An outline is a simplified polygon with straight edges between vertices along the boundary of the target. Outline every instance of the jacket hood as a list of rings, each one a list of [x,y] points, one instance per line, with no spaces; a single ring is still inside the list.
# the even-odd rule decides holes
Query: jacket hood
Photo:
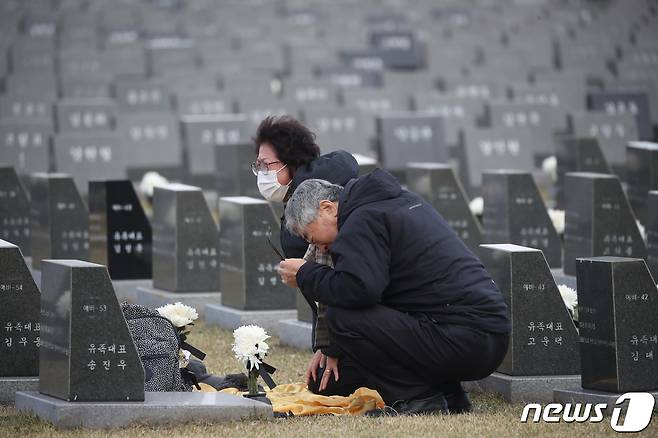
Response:
[[[296,169],[291,184],[290,193],[294,192],[299,185],[304,181],[308,179],[322,179],[338,185],[344,186],[352,179],[358,176],[359,167],[355,158],[349,153],[343,150],[339,150],[320,156],[307,165]]]
[[[340,226],[352,212],[357,208],[367,204],[384,200],[398,197],[402,191],[402,187],[396,178],[385,170],[378,168],[368,174],[349,182],[345,187],[339,198],[339,202],[338,225]]]

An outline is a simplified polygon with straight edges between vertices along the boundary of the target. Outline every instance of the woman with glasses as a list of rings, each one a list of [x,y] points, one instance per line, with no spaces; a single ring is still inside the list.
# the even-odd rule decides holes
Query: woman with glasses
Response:
[[[358,177],[358,164],[352,155],[344,151],[336,151],[321,156],[319,147],[315,142],[315,134],[294,118],[289,116],[267,117],[260,124],[254,138],[257,156],[251,167],[253,172],[257,177],[258,188],[262,196],[269,201],[285,203],[299,185],[305,180],[315,178],[327,180],[335,184],[343,185],[353,178]],[[290,233],[285,229],[285,215],[281,220],[281,245],[286,258],[302,258],[307,251],[308,243],[302,239]]]

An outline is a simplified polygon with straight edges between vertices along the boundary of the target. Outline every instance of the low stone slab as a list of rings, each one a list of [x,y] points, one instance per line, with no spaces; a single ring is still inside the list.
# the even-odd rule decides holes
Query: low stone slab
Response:
[[[573,389],[556,389],[554,392],[554,396],[553,401],[560,403],[580,403],[584,404],[589,403],[593,404],[606,403],[607,407],[603,412],[607,414],[611,414],[615,406],[615,402],[623,394],[619,393],[612,393],[588,389],[584,389],[581,387]],[[653,411],[658,413],[658,392],[652,391],[651,393],[656,401],[654,405]],[[622,406],[628,402],[618,405]]]
[[[113,280],[112,282],[114,289],[116,295],[120,303],[126,301],[130,303],[136,303],[137,299],[137,289],[141,287],[144,288],[148,288],[152,284],[152,280],[146,279],[139,279],[137,280]]]
[[[304,321],[300,321],[296,319],[288,319],[279,321],[278,330],[278,335],[280,340],[280,344],[285,345],[304,350],[312,350],[312,324]]]
[[[250,324],[257,325],[265,329],[269,334],[278,335],[279,331],[279,320],[295,319],[297,313],[296,309],[275,310],[254,310],[246,311],[215,304],[209,304],[205,306],[205,322],[209,325],[216,325],[228,329],[235,329],[241,326]]]
[[[185,292],[178,293],[161,290],[152,287],[152,281],[149,286],[137,288],[135,303],[153,309],[163,306],[170,303],[181,302],[181,303],[195,308],[200,317],[204,318],[205,305],[210,304],[221,305],[221,294],[219,291],[203,292]]]
[[[470,391],[475,392],[491,392],[500,394],[508,403],[532,402],[536,403],[553,401],[553,394],[556,389],[573,389],[580,388],[581,382],[580,375],[533,376],[511,376],[496,372],[481,380],[473,382],[466,382],[465,388]]]
[[[12,405],[14,404],[16,392],[21,391],[37,391],[39,384],[39,377],[0,377],[0,405]]]
[[[17,392],[15,408],[19,411],[33,413],[43,420],[51,422],[58,428],[84,427],[89,428],[113,428],[126,426],[132,423],[144,424],[149,426],[190,422],[220,422],[248,419],[259,419],[273,417],[271,405],[244,398],[222,393],[188,392],[146,392],[144,402],[68,402],[35,392]]]

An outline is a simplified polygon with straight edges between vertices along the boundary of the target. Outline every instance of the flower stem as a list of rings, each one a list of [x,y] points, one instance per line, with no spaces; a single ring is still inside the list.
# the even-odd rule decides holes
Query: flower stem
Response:
[[[258,394],[258,386],[257,382],[258,376],[258,371],[255,369],[253,369],[249,371],[248,376],[248,391],[250,395],[253,395]]]

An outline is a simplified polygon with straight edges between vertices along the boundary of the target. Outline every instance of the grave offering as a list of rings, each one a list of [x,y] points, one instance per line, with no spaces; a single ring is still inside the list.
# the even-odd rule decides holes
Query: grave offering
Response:
[[[484,241],[494,243],[511,243],[542,250],[550,266],[556,268],[561,266],[562,260],[561,240],[554,227],[531,173],[523,171],[507,170],[486,171],[483,175],[483,198],[484,202],[483,217]]]
[[[566,207],[564,245],[564,272],[568,275],[576,275],[576,258],[611,255],[616,256],[646,258],[647,252],[645,243],[638,228],[635,217],[618,178],[612,175],[582,172],[566,173],[566,187],[570,187],[566,195]]]
[[[32,265],[34,269],[40,270],[42,259],[78,259],[85,260],[89,258],[89,218],[88,211],[70,175],[58,173],[37,173],[32,175],[30,191],[31,205],[31,245]]]
[[[420,195],[431,204],[443,217],[462,240],[472,249],[476,249],[482,242],[482,229],[479,222],[472,213],[469,207],[469,202],[461,183],[456,177],[454,166],[449,164],[433,163],[408,163],[407,168],[407,183],[410,190]]]
[[[9,404],[13,403],[16,391],[27,390],[36,390],[38,386],[40,334],[40,324],[39,307],[40,293],[29,271],[19,247],[0,239],[0,323],[3,341],[0,345],[0,404]]]
[[[551,401],[554,388],[575,388],[579,385],[578,333],[552,276],[541,250],[510,244],[482,244],[480,254],[486,268],[502,292],[509,309],[512,322],[512,331],[508,353],[496,373],[478,382],[479,387],[500,393],[508,402],[531,401]]]
[[[281,282],[277,269],[280,259],[270,246],[268,238],[278,247],[279,237],[279,228],[267,202],[260,199],[245,197],[225,197],[220,199],[219,208],[221,213],[220,234],[220,254],[222,306],[206,305],[206,321],[210,324],[216,324],[229,328],[235,328],[244,324],[257,324],[270,331],[275,331],[279,320],[296,316],[296,291]]]
[[[31,251],[30,242],[30,203],[27,194],[16,173],[12,166],[0,163],[0,238],[17,245],[21,250],[24,255],[29,256]]]
[[[628,198],[637,219],[646,226],[647,222],[647,199],[649,191],[658,189],[658,143],[642,142],[630,142],[627,146],[627,170],[626,174],[627,192]]]
[[[136,289],[138,285],[146,285],[144,281],[127,281],[129,280],[152,279],[152,235],[151,226],[144,212],[131,182],[127,180],[108,180],[106,181],[92,181],[89,185],[90,233],[91,248],[90,260],[95,263],[105,265],[113,282],[115,291],[120,299],[135,300]]]
[[[578,297],[580,328],[580,357],[582,373],[582,388],[555,391],[555,402],[593,403],[608,402],[607,412],[611,411],[621,394],[629,392],[652,392],[654,397],[658,397],[658,367],[655,356],[658,352],[658,293],[655,282],[642,259],[615,257],[594,257],[577,259]]]

